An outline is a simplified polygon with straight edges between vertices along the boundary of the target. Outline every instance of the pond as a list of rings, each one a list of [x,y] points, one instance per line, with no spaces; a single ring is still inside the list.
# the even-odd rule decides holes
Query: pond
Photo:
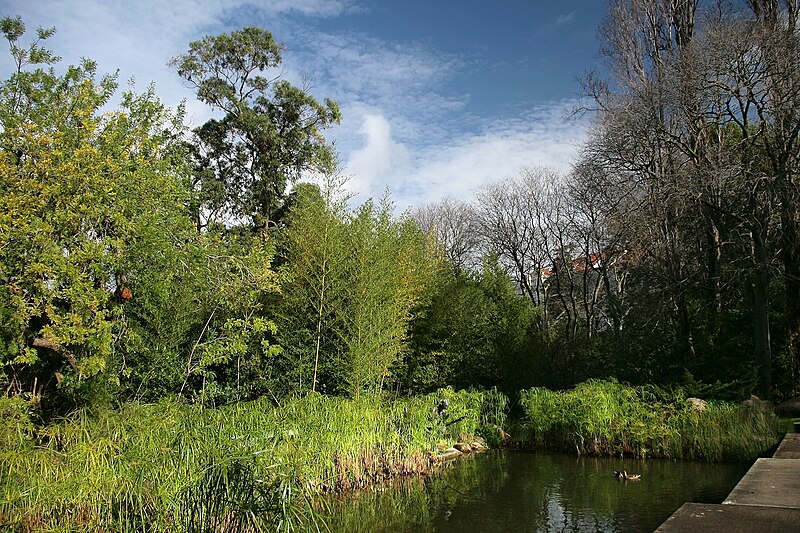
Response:
[[[685,502],[721,503],[749,468],[749,464],[715,464],[661,460],[641,460],[585,457],[549,452],[492,451],[454,461],[441,473],[424,480],[404,480],[331,502],[328,521],[331,532],[459,532],[487,532],[580,531],[627,532],[652,531]],[[619,481],[611,474],[615,469],[643,475],[640,481]]]

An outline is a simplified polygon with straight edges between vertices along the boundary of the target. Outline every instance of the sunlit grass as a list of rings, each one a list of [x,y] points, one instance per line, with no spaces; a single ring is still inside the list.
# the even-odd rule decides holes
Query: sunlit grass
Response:
[[[569,391],[557,392],[535,387],[520,394],[525,413],[524,427],[535,444],[584,454],[615,455],[695,459],[713,461],[736,461],[753,459],[777,444],[780,435],[777,418],[770,412],[758,406],[747,406],[723,402],[709,402],[702,412],[690,406],[680,391],[667,393],[654,387],[629,387],[613,381],[592,381],[584,383]]]
[[[425,473],[435,462],[435,451],[465,436],[475,435],[482,424],[497,424],[505,413],[495,411],[503,402],[496,394],[456,392],[446,389],[432,395],[407,399],[363,398],[355,400],[314,395],[288,400],[278,408],[266,400],[235,404],[215,410],[166,400],[154,405],[129,404],[116,411],[80,411],[59,422],[38,429],[31,425],[17,404],[6,409],[3,422],[8,422],[0,435],[0,527],[18,531],[184,531],[215,530],[248,531],[289,531],[299,527],[316,529],[312,500],[317,493],[351,490],[395,476]],[[446,417],[435,416],[432,407],[443,398],[450,402]]]

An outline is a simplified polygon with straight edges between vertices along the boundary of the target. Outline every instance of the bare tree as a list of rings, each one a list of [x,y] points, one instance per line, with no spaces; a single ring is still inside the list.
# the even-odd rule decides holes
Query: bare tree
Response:
[[[620,195],[622,191],[602,167],[583,162],[575,167],[568,183],[568,194],[573,215],[574,237],[580,251],[578,269],[581,275],[582,299],[588,336],[592,336],[599,331],[609,329],[616,333],[623,329],[625,318],[630,311],[626,301],[628,270],[626,266],[630,236],[626,230],[627,225],[616,225],[615,214],[628,200]]]
[[[522,175],[516,179],[499,182],[483,188],[477,195],[476,208],[484,252],[496,253],[501,264],[505,266],[517,284],[521,293],[531,299],[536,306],[546,302],[547,296],[542,274],[550,260],[548,254],[549,244],[545,218],[544,201],[546,189],[563,179],[561,175],[552,169],[542,168],[530,168],[523,171]]]
[[[687,218],[696,218],[692,204],[685,195],[683,186],[687,180],[688,159],[674,140],[682,138],[688,129],[680,86],[680,77],[675,75],[693,38],[696,0],[618,0],[612,4],[600,33],[612,77],[611,84],[590,77],[586,86],[600,109],[598,129],[586,151],[586,159],[622,175],[623,197],[636,198],[637,229],[635,245],[642,251],[641,259],[650,265],[650,275],[662,290],[677,324],[678,351],[687,359],[695,352],[686,291],[691,278],[689,244],[691,238],[686,232],[687,225],[681,223]]]
[[[432,235],[442,248],[446,258],[456,270],[468,272],[479,268],[481,259],[480,246],[480,236],[477,223],[475,210],[467,203],[446,198],[437,203],[423,205],[414,210],[411,216],[420,229],[427,234]]]
[[[797,0],[747,0],[748,10],[737,4],[720,0],[697,18],[697,0],[618,0],[612,4],[601,33],[612,76],[610,82],[589,77],[586,86],[599,108],[598,128],[584,154],[584,161],[620,176],[621,197],[630,199],[610,217],[638,227],[629,242],[636,251],[638,263],[647,267],[653,287],[660,287],[673,309],[681,352],[690,358],[695,352],[692,318],[687,299],[702,294],[708,308],[719,318],[733,286],[746,286],[752,303],[754,353],[760,364],[761,391],[770,393],[772,354],[769,318],[771,280],[780,264],[788,317],[800,317],[800,244],[798,240],[798,209],[797,166],[800,120]],[[789,352],[796,354],[800,333],[800,318],[789,318]]]
[[[766,173],[772,187],[780,229],[778,237],[788,323],[787,350],[793,375],[794,394],[798,394],[800,343],[800,212],[798,205],[800,198],[800,185],[797,180],[800,163],[800,41],[798,21],[800,14],[800,1],[794,0],[747,0],[753,12],[752,25],[752,42],[758,53],[761,68],[759,81],[765,97],[756,99],[753,103],[761,125],[760,138],[766,158]],[[770,378],[767,374],[767,386]]]
[[[478,195],[477,206],[485,250],[496,255],[516,282],[521,292],[540,308],[540,327],[545,334],[560,332],[560,339],[568,343],[579,337],[590,337],[608,326],[620,330],[624,313],[621,305],[625,279],[617,260],[624,252],[604,226],[607,208],[597,190],[588,185],[586,168],[582,177],[564,175],[547,168],[527,168],[517,178],[487,186]]]

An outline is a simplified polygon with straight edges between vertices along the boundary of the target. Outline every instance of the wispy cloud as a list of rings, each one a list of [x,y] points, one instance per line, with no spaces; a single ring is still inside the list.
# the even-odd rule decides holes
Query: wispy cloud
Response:
[[[546,166],[567,172],[576,157],[579,146],[586,139],[587,121],[580,119],[567,119],[570,110],[577,104],[573,101],[563,101],[532,107],[522,118],[511,120],[486,120],[482,133],[455,133],[447,142],[429,144],[418,148],[408,147],[408,164],[394,166],[370,180],[357,179],[359,186],[369,185],[368,189],[359,191],[365,195],[378,196],[386,186],[391,189],[399,209],[437,200],[444,197],[469,200],[480,187],[488,183],[515,176],[526,166]]]
[[[564,121],[569,102],[558,102],[530,107],[513,119],[468,115],[464,112],[470,97],[467,91],[448,88],[448,82],[474,65],[471,59],[441,52],[427,43],[386,41],[362,32],[322,32],[314,21],[324,17],[342,17],[361,9],[355,0],[273,0],[269,2],[197,0],[148,0],[132,2],[117,0],[39,0],[22,3],[11,0],[0,0],[0,14],[21,15],[30,28],[56,26],[59,33],[46,45],[64,57],[64,63],[75,63],[83,56],[97,60],[100,72],[112,72],[119,68],[122,83],[134,76],[140,89],[153,81],[162,100],[171,107],[186,99],[189,120],[198,125],[211,114],[167,65],[169,59],[185,51],[188,43],[205,35],[229,31],[247,25],[262,25],[287,44],[286,75],[296,81],[304,70],[314,77],[313,95],[331,98],[340,102],[344,117],[342,124],[326,133],[335,144],[348,173],[355,175],[349,186],[362,198],[379,195],[389,186],[400,208],[448,196],[467,199],[484,183],[517,174],[524,165],[547,165],[566,170],[585,131],[581,123]],[[566,24],[574,18],[574,12],[561,16],[549,25]],[[10,72],[11,62],[0,53],[0,72]]]
[[[571,11],[571,12],[567,14],[563,14],[557,17],[555,22],[556,26],[559,26],[565,24],[574,20],[575,16],[575,11]]]
[[[344,122],[330,134],[340,151],[346,172],[352,176],[349,187],[359,200],[380,196],[388,187],[400,209],[445,197],[468,199],[483,184],[516,175],[526,166],[539,165],[568,170],[580,143],[585,137],[585,123],[567,118],[576,101],[560,101],[518,109],[515,118],[506,119],[465,114],[469,94],[452,94],[445,89],[447,80],[468,66],[463,58],[448,56],[414,43],[395,44],[361,34],[317,35],[315,46],[301,62],[321,70],[321,92],[331,95],[343,104]]]
[[[14,0],[0,0],[0,16],[21,16],[31,31],[37,26],[56,27],[58,33],[45,44],[64,58],[64,63],[76,63],[83,56],[97,61],[101,73],[119,71],[122,83],[134,77],[139,87],[155,83],[159,96],[168,104],[173,106],[186,98],[190,112],[205,117],[208,111],[195,102],[193,93],[182,86],[176,74],[166,65],[170,59],[186,50],[188,43],[205,35],[227,31],[275,17],[293,14],[316,18],[337,16],[355,9],[351,0],[277,0],[255,3],[250,0],[171,0],[166,2],[161,0],[37,0],[22,3]],[[6,70],[10,63],[7,57],[0,54],[0,69]]]
[[[563,27],[570,24],[576,20],[576,11],[571,11],[571,12],[559,15],[555,18],[550,18],[536,28],[533,33],[534,39],[541,39],[550,37],[558,32],[563,31]]]
[[[437,52],[417,43],[391,43],[367,35],[355,33],[325,34],[308,29],[309,34],[298,33],[300,40],[313,43],[295,58],[298,65],[310,70],[319,81],[318,91],[338,100],[344,109],[345,122],[338,132],[347,134],[353,139],[367,115],[379,113],[392,122],[395,133],[405,142],[427,142],[430,136],[443,133],[439,128],[423,132],[417,129],[411,117],[428,116],[432,125],[463,109],[468,99],[467,94],[445,94],[441,89],[444,83],[463,66],[460,58]],[[344,149],[350,146],[340,145]]]
[[[336,16],[348,13],[356,13],[364,10],[356,2],[344,0],[272,0],[268,2],[249,2],[250,7],[256,8],[272,14],[287,13],[295,12],[307,16],[318,18],[323,18]]]

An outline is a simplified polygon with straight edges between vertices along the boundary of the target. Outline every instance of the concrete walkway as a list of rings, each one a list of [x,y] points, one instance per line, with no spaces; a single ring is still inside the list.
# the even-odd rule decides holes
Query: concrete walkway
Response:
[[[800,433],[787,433],[785,437],[779,446],[773,457],[779,459],[800,459]]]
[[[688,503],[680,508],[655,531],[660,532],[754,532],[763,533],[800,531],[800,460],[800,433],[788,433],[772,458],[759,458],[721,505]]]

